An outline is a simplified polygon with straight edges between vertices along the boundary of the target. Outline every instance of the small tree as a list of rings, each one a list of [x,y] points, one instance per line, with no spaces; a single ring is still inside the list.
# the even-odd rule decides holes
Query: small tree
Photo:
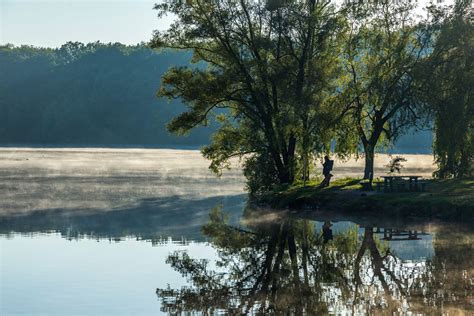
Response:
[[[391,174],[395,173],[395,172],[399,174],[401,171],[401,170],[403,167],[402,163],[407,161],[406,159],[400,156],[395,156],[397,157],[393,157],[386,166],[389,170],[390,175]]]

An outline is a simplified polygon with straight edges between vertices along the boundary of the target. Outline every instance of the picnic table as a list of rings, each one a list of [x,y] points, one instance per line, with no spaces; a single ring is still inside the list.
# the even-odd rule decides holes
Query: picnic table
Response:
[[[409,191],[419,191],[419,184],[418,179],[423,177],[418,175],[399,175],[395,176],[391,175],[389,176],[382,176],[384,179],[383,186],[384,192],[404,191],[404,187],[407,180],[408,180],[408,185]]]

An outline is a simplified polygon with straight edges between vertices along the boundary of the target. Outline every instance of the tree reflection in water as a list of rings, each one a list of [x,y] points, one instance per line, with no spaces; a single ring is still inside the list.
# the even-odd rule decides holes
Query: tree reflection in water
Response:
[[[197,311],[207,315],[221,312],[233,314],[310,314],[319,315],[344,311],[353,314],[390,314],[411,311],[426,313],[451,306],[461,306],[461,310],[470,310],[469,294],[473,289],[469,279],[472,271],[463,270],[461,266],[451,267],[460,272],[454,284],[448,286],[453,295],[440,294],[440,284],[450,283],[446,276],[446,260],[450,260],[449,254],[439,255],[437,246],[434,260],[415,263],[403,261],[391,253],[387,243],[379,239],[376,234],[379,230],[372,227],[364,227],[360,236],[357,225],[341,233],[335,233],[330,241],[323,239],[324,234],[316,229],[315,222],[287,217],[282,217],[268,221],[250,222],[245,230],[230,226],[219,207],[210,213],[210,222],[203,227],[203,232],[212,239],[212,243],[218,252],[218,260],[213,264],[206,260],[195,260],[183,252],[176,252],[170,255],[167,261],[173,268],[187,278],[191,286],[179,289],[157,289],[157,294],[162,303],[162,310],[171,314],[177,314],[187,311]],[[445,247],[441,251],[451,251]]]

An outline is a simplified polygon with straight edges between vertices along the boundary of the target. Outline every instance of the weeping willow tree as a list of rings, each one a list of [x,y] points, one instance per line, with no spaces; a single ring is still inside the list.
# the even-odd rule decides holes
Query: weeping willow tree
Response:
[[[351,105],[350,114],[345,118],[346,124],[341,126],[338,141],[345,150],[357,152],[362,149],[365,159],[364,178],[372,180],[374,173],[374,160],[376,147],[391,144],[408,129],[426,124],[425,105],[419,97],[418,82],[416,78],[417,69],[427,57],[427,50],[431,42],[428,29],[416,20],[414,14],[415,2],[383,0],[374,2],[358,3],[349,3],[346,8],[347,16],[347,26],[345,33],[344,58],[344,79],[341,88]]]
[[[172,120],[167,127],[170,131],[179,134],[185,134],[196,126],[205,125],[212,119],[217,119],[222,125],[212,138],[211,144],[202,150],[203,155],[211,161],[210,169],[218,173],[230,166],[229,160],[233,157],[240,157],[243,161],[249,189],[253,193],[267,190],[276,184],[291,183],[302,177],[306,180],[309,161],[312,153],[321,151],[330,141],[330,128],[344,112],[337,100],[336,78],[339,71],[340,30],[341,18],[330,1],[312,0],[274,1],[230,0],[216,1],[194,0],[189,1],[171,0],[155,5],[160,15],[173,14],[177,19],[166,32],[155,32],[151,47],[192,51],[194,66],[171,68],[162,78],[162,85],[157,95],[171,99],[180,98],[187,104],[188,110]]]
[[[425,75],[426,87],[425,95],[434,109],[434,118],[435,140],[433,145],[434,155],[439,168],[434,174],[441,178],[472,175],[474,167],[474,62],[474,27],[471,17],[472,12],[471,1],[462,0],[457,1],[451,12],[437,11],[433,12],[437,21],[437,38],[432,55],[426,65]]]

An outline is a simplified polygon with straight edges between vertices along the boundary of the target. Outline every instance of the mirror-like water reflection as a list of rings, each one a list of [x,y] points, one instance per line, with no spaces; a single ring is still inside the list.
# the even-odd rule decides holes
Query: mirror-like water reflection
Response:
[[[10,235],[10,240],[0,236],[1,261],[0,286],[0,315],[148,315],[161,315],[160,305],[156,297],[155,290],[157,286],[169,286],[180,287],[186,285],[186,280],[165,263],[165,259],[169,253],[178,249],[186,250],[192,256],[198,258],[214,258],[215,252],[208,244],[189,242],[185,245],[167,241],[154,248],[149,242],[138,241],[134,238],[124,238],[119,242],[89,239],[68,240],[57,234],[34,234],[34,236]]]
[[[465,312],[473,312],[472,235],[467,231],[461,231],[458,227],[446,224],[433,227],[433,255],[428,258],[421,257],[409,260],[400,257],[392,247],[396,242],[399,249],[405,244],[416,242],[429,235],[424,228],[408,230],[367,226],[360,228],[354,224],[339,232],[333,232],[331,224],[328,220],[318,230],[312,221],[283,216],[265,223],[248,221],[248,230],[240,229],[226,223],[225,216],[216,208],[211,215],[211,221],[203,227],[203,232],[210,237],[219,254],[215,263],[216,269],[210,269],[205,261],[195,259],[185,253],[176,252],[168,257],[169,264],[189,280],[191,286],[181,289],[161,288],[156,291],[162,302],[164,311],[174,314],[186,311],[201,311],[205,314],[216,312],[266,314],[270,313],[311,314],[387,314],[412,312],[425,314]]]
[[[247,313],[262,314],[393,314],[473,314],[473,223],[445,223],[419,218],[364,217],[348,213],[303,211],[287,212],[247,208],[241,174],[236,171],[218,180],[208,172],[206,162],[197,151],[81,149],[77,150],[5,149],[1,151],[0,188],[0,315],[129,315]],[[410,161],[423,158],[428,162],[412,167],[416,172],[431,173],[431,157],[412,157]],[[360,168],[337,166],[341,176],[361,173]]]
[[[210,201],[194,202],[194,208],[186,209],[196,220],[183,219],[183,213],[163,218],[162,209],[154,212],[150,209],[135,213],[133,218],[117,211],[104,213],[37,213],[26,216],[3,217],[0,223],[0,239],[2,251],[2,314],[64,314],[65,309],[72,314],[181,314],[188,312],[203,314],[229,313],[266,314],[367,314],[420,313],[425,315],[462,313],[467,314],[474,312],[473,295],[473,229],[469,224],[418,222],[378,218],[370,218],[345,220],[336,214],[319,214],[299,212],[276,212],[268,210],[246,208],[242,215],[242,196],[221,200],[213,209],[202,210]]]

